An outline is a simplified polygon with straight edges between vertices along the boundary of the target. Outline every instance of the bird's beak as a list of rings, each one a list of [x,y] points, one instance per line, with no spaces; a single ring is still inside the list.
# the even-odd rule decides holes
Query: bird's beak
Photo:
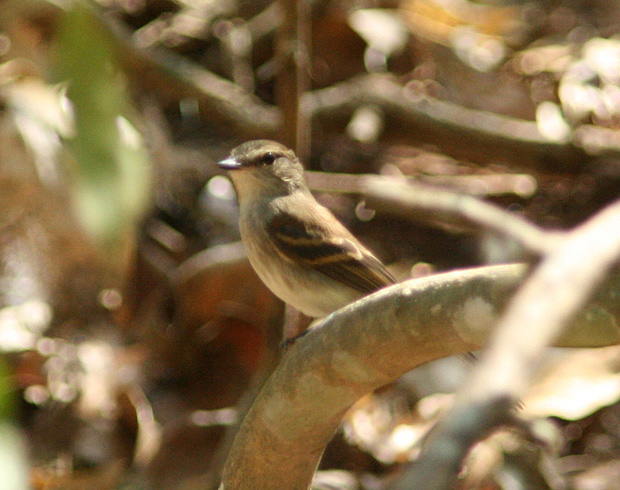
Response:
[[[233,158],[229,157],[225,159],[218,162],[218,166],[226,170],[237,170],[242,168],[242,164],[237,160]]]

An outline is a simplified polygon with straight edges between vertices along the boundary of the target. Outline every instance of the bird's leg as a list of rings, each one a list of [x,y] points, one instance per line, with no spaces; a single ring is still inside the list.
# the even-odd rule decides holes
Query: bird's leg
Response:
[[[296,340],[302,337],[310,330],[309,327],[313,321],[313,318],[305,315],[288,304],[285,307],[285,316],[283,328],[283,340],[280,345],[280,350],[283,354],[290,346],[294,344]]]
[[[305,315],[294,308],[287,304],[285,308],[285,317],[283,329],[283,337],[284,341],[289,339],[298,337],[306,331],[313,320],[312,318]]]

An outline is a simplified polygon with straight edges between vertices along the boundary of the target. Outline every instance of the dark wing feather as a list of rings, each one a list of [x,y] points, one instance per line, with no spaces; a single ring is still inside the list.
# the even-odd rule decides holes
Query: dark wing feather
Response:
[[[332,221],[323,219],[326,216],[317,216],[310,220],[301,220],[288,212],[280,212],[267,225],[269,235],[280,254],[287,259],[315,270],[360,292],[368,294],[396,282],[385,266],[366,249],[341,225]]]

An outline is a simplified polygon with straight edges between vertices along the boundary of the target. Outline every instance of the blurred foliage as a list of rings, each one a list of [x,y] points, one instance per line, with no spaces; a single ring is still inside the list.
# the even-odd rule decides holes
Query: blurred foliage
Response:
[[[2,475],[2,488],[6,490],[25,490],[30,487],[27,483],[27,464],[25,447],[22,435],[15,422],[15,389],[10,379],[10,373],[3,358],[0,357],[0,475]]]
[[[12,419],[15,415],[14,398],[13,400],[15,389],[12,385],[10,379],[10,372],[7,367],[4,359],[0,358],[0,419],[4,421]]]
[[[67,97],[71,101],[75,122],[75,133],[71,140],[77,166],[74,176],[76,184],[73,189],[81,222],[94,239],[111,254],[119,252],[118,247],[132,230],[136,220],[140,218],[149,202],[150,194],[150,169],[142,137],[131,120],[136,116],[129,102],[124,76],[120,70],[109,36],[91,8],[81,0],[71,1],[59,27],[56,49],[57,53],[56,78],[67,85]]]

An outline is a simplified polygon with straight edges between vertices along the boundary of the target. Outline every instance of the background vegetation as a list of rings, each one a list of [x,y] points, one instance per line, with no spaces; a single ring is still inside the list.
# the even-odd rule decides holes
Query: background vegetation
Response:
[[[316,424],[314,432],[330,436],[313,484],[317,487],[351,489],[432,488],[421,479],[445,474],[435,488],[473,488],[612,489],[620,473],[620,393],[618,348],[615,270],[620,229],[615,201],[620,193],[620,5],[616,2],[581,0],[350,0],[280,1],[208,0],[2,0],[0,4],[0,472],[5,489],[216,488],[223,470],[229,488],[247,488],[240,447],[253,449],[243,438],[225,464],[240,421],[275,364],[281,387],[291,405],[279,406],[295,421]],[[331,321],[282,355],[283,307],[254,275],[239,244],[234,190],[215,163],[241,141],[273,137],[297,149],[318,198],[387,263],[400,280],[420,279]],[[266,431],[299,443],[269,470],[268,457],[259,451],[248,457],[263,488],[307,488],[308,482],[285,466],[305,461],[311,474],[324,447],[297,425],[276,417]],[[321,374],[324,386],[335,386],[333,406],[312,396],[303,374],[333,363],[335,353],[355,354],[381,375],[371,381]],[[486,345],[488,331],[497,328],[499,333],[474,371],[456,358],[436,359]],[[434,440],[447,441],[455,460],[444,462],[430,441],[424,460],[421,440],[441,417]],[[563,339],[558,334],[606,277],[612,277]],[[468,268],[519,261],[535,265],[523,288],[524,268]],[[426,317],[404,317],[408,304],[412,314],[445,312],[436,326]],[[396,302],[416,289],[420,303]],[[427,280],[433,273],[455,270],[457,275]],[[252,416],[240,437],[259,428]],[[427,344],[404,334],[419,328]],[[546,349],[553,342],[582,349]],[[517,416],[507,407],[518,398]],[[458,414],[482,416],[459,421]]]

